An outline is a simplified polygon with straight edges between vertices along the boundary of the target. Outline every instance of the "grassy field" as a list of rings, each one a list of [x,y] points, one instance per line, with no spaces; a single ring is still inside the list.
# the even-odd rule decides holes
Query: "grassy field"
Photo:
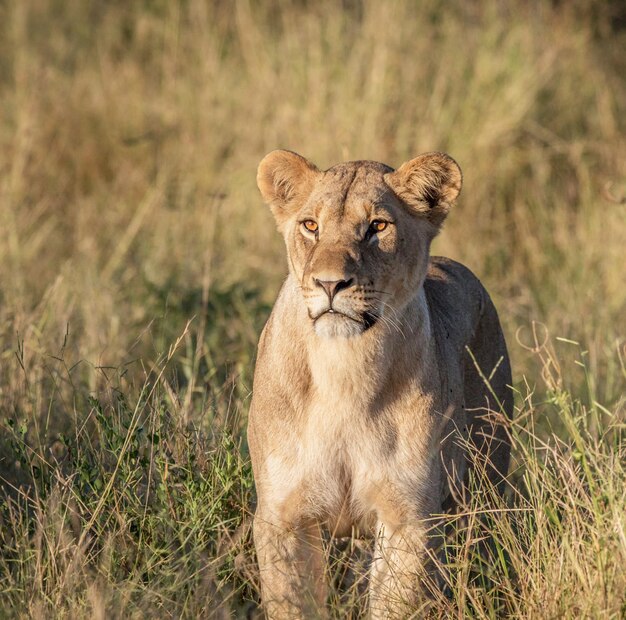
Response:
[[[8,0],[0,10],[0,616],[45,618],[242,617],[256,614],[258,583],[249,519],[255,493],[244,439],[256,341],[286,270],[283,244],[255,187],[256,164],[267,151],[280,147],[297,150],[324,168],[346,159],[375,159],[395,166],[426,150],[448,151],[465,171],[464,191],[433,251],[467,263],[493,294],[508,338],[517,397],[512,478],[516,487],[499,510],[485,515],[480,495],[468,509],[469,528],[450,541],[449,591],[430,602],[432,617],[626,618],[626,296],[624,258],[626,243],[626,16],[619,2],[322,1],[276,0],[269,2]],[[345,618],[352,603],[364,605],[357,586],[333,595],[333,615]],[[479,552],[486,532],[495,540],[489,551]]]

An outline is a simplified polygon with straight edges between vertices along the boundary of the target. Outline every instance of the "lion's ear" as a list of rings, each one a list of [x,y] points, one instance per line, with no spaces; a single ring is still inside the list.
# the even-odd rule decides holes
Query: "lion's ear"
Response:
[[[259,164],[257,176],[257,184],[265,202],[269,205],[280,230],[287,219],[297,212],[311,192],[316,178],[320,173],[317,167],[301,156],[293,152],[285,150],[275,150],[266,155]]]
[[[462,174],[459,166],[451,157],[442,153],[426,153],[405,163],[397,170],[384,175],[385,182],[404,203],[413,210],[423,215],[434,225],[438,228],[442,224],[461,189],[462,183]]]

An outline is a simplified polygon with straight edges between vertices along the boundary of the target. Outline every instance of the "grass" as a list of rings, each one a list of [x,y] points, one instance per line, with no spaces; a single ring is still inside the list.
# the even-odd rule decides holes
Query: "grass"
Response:
[[[511,492],[500,511],[485,514],[484,494],[477,494],[467,512],[468,528],[449,539],[448,592],[431,602],[433,616],[619,618],[626,616],[626,438],[623,254],[626,226],[623,196],[626,191],[626,95],[623,12],[614,2],[537,3],[389,2],[310,3],[295,1],[82,3],[74,0],[0,3],[0,505],[0,615],[10,617],[253,616],[258,600],[258,580],[249,532],[253,487],[244,436],[256,341],[286,270],[283,245],[254,185],[255,169],[263,155],[277,146],[298,150],[322,167],[347,159],[370,158],[396,165],[428,149],[449,151],[465,171],[464,191],[433,251],[463,261],[482,278],[499,308],[512,356],[517,398]],[[356,585],[332,596],[333,613],[340,618],[364,598]]]

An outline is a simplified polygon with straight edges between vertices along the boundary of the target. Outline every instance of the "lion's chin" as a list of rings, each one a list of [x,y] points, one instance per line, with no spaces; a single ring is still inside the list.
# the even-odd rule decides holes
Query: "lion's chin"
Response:
[[[318,317],[314,322],[314,328],[317,335],[324,338],[349,338],[361,335],[365,329],[365,325],[362,323],[337,312],[327,312]]]

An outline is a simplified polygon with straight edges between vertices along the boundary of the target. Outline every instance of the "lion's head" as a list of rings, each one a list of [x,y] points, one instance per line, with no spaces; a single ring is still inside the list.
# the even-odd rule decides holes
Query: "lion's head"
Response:
[[[364,161],[342,163],[323,172],[297,153],[278,149],[268,154],[259,165],[257,182],[264,199],[269,205],[286,242],[290,271],[298,282],[316,332],[320,337],[356,336],[379,324],[393,325],[398,315],[420,287],[426,274],[430,243],[439,230],[453,202],[460,192],[462,181],[460,168],[453,159],[442,153],[424,154],[404,164],[396,171],[380,162]]]

